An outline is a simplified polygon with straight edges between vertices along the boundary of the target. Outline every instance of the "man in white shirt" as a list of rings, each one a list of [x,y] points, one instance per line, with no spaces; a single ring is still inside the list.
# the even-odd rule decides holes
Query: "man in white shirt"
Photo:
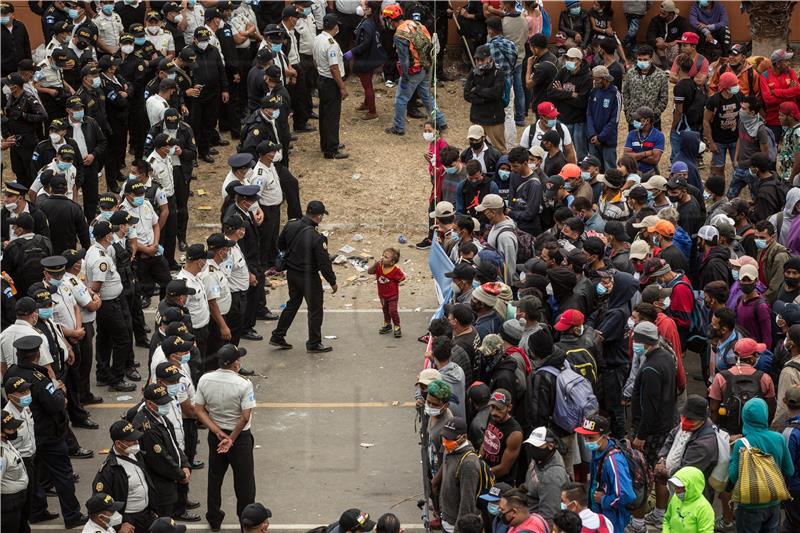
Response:
[[[151,127],[164,118],[164,113],[170,106],[169,101],[174,95],[177,90],[177,82],[173,79],[165,78],[160,81],[159,88],[159,92],[147,98],[146,103],[146,109],[149,123]]]
[[[173,58],[175,54],[175,45],[173,37],[171,33],[162,28],[161,23],[161,15],[155,11],[147,12],[145,29],[146,33],[146,39],[153,44],[154,48],[162,55],[167,58]]]
[[[188,0],[184,5],[185,7],[181,14],[186,22],[186,27],[184,31],[184,42],[188,44],[192,42],[194,37],[194,32],[196,28],[203,26],[204,22],[205,8],[196,0]]]
[[[259,159],[253,170],[252,184],[259,187],[259,196],[258,203],[264,215],[264,221],[259,229],[259,247],[261,264],[268,268],[274,265],[275,258],[277,254],[277,240],[280,227],[280,206],[283,200],[283,196],[277,171],[273,163],[274,158],[280,150],[280,146],[268,140],[260,142],[256,148]]]
[[[225,66],[225,60],[219,39],[215,33],[224,25],[224,20],[220,11],[215,8],[211,8],[206,10],[204,17],[205,19],[205,26],[211,34],[210,37],[210,45],[214,47],[218,50],[223,66]]]
[[[307,124],[310,117],[309,112],[311,101],[310,87],[301,63],[300,48],[297,32],[300,20],[304,18],[303,11],[296,6],[287,6],[283,11],[281,24],[279,25],[289,36],[287,59],[295,74],[294,78],[290,80],[286,87],[291,98],[294,132],[310,132],[316,129]]]
[[[168,213],[159,241],[164,249],[164,257],[174,262],[177,232],[177,207],[175,199],[175,185],[173,177],[172,155],[180,155],[182,149],[176,143],[175,139],[166,133],[159,133],[154,139],[153,143],[154,151],[147,157],[147,161],[152,167],[151,175],[158,183],[166,196]]]
[[[48,369],[51,378],[55,377],[52,367],[53,360],[47,345],[45,336],[32,326],[38,322],[38,308],[36,302],[31,298],[26,296],[17,300],[15,310],[17,321],[0,333],[0,373],[5,376],[9,367],[17,362],[16,351],[12,344],[19,338],[34,335],[41,337],[40,356],[38,364]]]
[[[236,213],[227,217],[223,222],[223,229],[226,239],[236,243],[229,249],[227,263],[231,268],[225,267],[225,271],[228,276],[228,281],[231,294],[231,305],[229,311],[224,317],[231,330],[231,343],[237,346],[244,333],[244,315],[247,303],[247,292],[250,286],[250,273],[244,256],[239,246],[238,241],[245,236],[244,219]],[[262,340],[260,336],[256,334],[256,338],[244,337],[250,340]]]
[[[192,322],[193,331],[198,352],[197,360],[192,359],[190,366],[195,383],[204,372],[207,361],[207,346],[209,331],[209,324],[211,316],[205,286],[199,277],[200,272],[204,269],[207,260],[213,256],[204,244],[193,244],[187,248],[184,268],[177,274],[176,279],[184,279],[188,288],[193,289],[194,293],[188,295],[185,306],[189,311]]]
[[[249,153],[238,153],[229,157],[228,162],[230,170],[224,179],[221,190],[221,197],[224,199],[227,195],[226,189],[230,183],[236,182],[237,185],[252,185],[251,179],[253,174],[251,167],[253,159],[253,155]]]
[[[98,4],[101,4],[93,21],[98,30],[98,38],[96,42],[96,46],[105,53],[112,55],[116,53],[119,48],[119,39],[124,30],[123,24],[119,15],[114,12],[114,1],[108,0],[103,0]]]

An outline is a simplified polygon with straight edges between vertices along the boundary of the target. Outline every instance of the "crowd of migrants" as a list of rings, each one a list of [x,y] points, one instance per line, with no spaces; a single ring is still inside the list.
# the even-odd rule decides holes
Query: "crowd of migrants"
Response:
[[[469,1],[457,10],[442,2],[275,1],[28,1],[40,20],[46,44],[32,53],[26,26],[14,17],[20,3],[1,3],[2,145],[14,178],[3,183],[1,372],[3,377],[0,507],[3,531],[30,531],[30,524],[55,520],[46,496],[57,495],[64,527],[93,532],[183,532],[202,504],[188,497],[193,471],[208,467],[205,519],[213,531],[223,527],[221,488],[228,467],[232,468],[237,514],[244,532],[266,531],[272,513],[256,501],[251,415],[256,403],[240,340],[263,341],[256,320],[278,320],[267,342],[280,349],[303,300],[308,308],[307,352],[331,351],[322,341],[323,277],[333,293],[339,289],[320,224],[328,211],[318,199],[303,204],[288,161],[298,135],[319,130],[320,150],[327,160],[347,159],[338,133],[348,74],[358,75],[365,96],[356,108],[366,122],[377,119],[373,75],[395,90],[394,115],[384,134],[405,135],[412,119],[421,119],[431,186],[423,220],[430,231],[415,247],[430,250],[431,264],[447,264],[442,311],[421,339],[429,346],[415,392],[422,423],[425,526],[466,533],[643,532],[648,525],[676,532],[772,532],[800,530],[800,410],[800,88],[787,48],[762,58],[730,40],[728,3],[698,0],[683,15],[673,2],[626,1],[624,37],[615,32],[611,2],[566,2],[561,13],[548,13],[541,2]],[[72,429],[99,430],[85,406],[104,402],[97,386],[125,393],[143,389],[137,405],[109,427],[110,450],[91,483],[92,495],[83,508],[76,498],[72,460],[92,458]],[[238,143],[221,188],[220,230],[199,243],[187,243],[192,175],[232,142]],[[443,68],[449,20],[457,26],[469,72],[461,82],[471,115],[465,150],[446,141],[447,122],[434,97],[437,82],[452,81]],[[400,250],[389,247],[371,267],[384,313],[379,333],[399,336]],[[397,517],[349,509],[319,533],[401,532]],[[265,277],[285,271],[290,300],[278,315],[266,307]],[[673,101],[667,162],[662,121],[671,91]],[[208,431],[208,465],[197,459],[199,427]],[[156,323],[148,326],[142,312],[158,297]],[[134,359],[134,345],[149,349],[146,369]],[[643,37],[639,26],[648,10],[654,12]],[[684,360],[701,369],[687,377]],[[623,113],[628,134],[617,138]],[[290,220],[280,227],[283,203]]]

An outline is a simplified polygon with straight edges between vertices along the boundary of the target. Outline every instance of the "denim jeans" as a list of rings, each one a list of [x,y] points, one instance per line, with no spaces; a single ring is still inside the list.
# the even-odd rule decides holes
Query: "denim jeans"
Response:
[[[405,131],[405,120],[407,105],[414,93],[418,90],[418,94],[426,110],[429,115],[436,104],[432,99],[427,71],[422,70],[416,74],[411,75],[407,78],[401,77],[400,82],[397,87],[395,99],[395,108],[394,127],[400,131]],[[444,115],[437,109],[436,119],[439,127],[447,124]]]
[[[680,144],[680,138],[681,132],[670,130],[670,134],[669,136],[671,148],[670,164],[674,163],[677,158],[681,155]],[[681,131],[692,131],[687,129]]]
[[[779,533],[780,529],[781,515],[781,508],[777,501],[775,506],[765,508],[751,509],[744,508],[737,506],[735,513],[736,533]]]
[[[735,168],[732,177],[728,193],[728,198],[733,198],[738,197],[739,193],[746,184],[749,187],[752,199],[756,197],[757,190],[756,181],[757,181],[756,177],[752,176],[747,168]]]
[[[636,43],[636,37],[639,30],[642,17],[635,15],[626,15],[627,22],[628,24],[628,28],[626,34],[622,40],[622,45],[625,46],[630,45],[635,51]]]
[[[588,142],[586,124],[585,123],[565,124],[572,138],[573,146],[575,150],[578,163],[588,154]]]
[[[514,69],[513,78],[514,108],[514,120],[517,125],[524,125],[525,121],[525,114],[526,110],[525,105],[525,88],[523,82],[523,72],[525,68],[525,64],[524,62]]]
[[[616,168],[616,146],[609,146],[590,144],[588,146],[589,154],[594,156],[600,159],[603,171],[614,168]],[[578,158],[579,162],[580,158]]]
[[[736,142],[730,143],[715,143],[717,148],[717,153],[712,154],[711,165],[713,167],[721,168],[725,166],[726,154],[729,154],[731,161],[735,169],[735,163],[734,158],[735,154]]]

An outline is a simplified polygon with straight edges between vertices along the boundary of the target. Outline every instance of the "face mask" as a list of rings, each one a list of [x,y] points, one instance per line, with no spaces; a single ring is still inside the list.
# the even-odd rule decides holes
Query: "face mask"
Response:
[[[191,358],[191,353],[187,353],[182,355],[181,354],[180,361],[183,364],[188,364]]]
[[[39,315],[41,319],[45,320],[50,319],[53,315],[53,308],[41,308],[43,309],[39,309]]]
[[[576,16],[580,15],[581,11],[581,7],[579,6],[575,6],[577,7],[571,7],[570,10],[569,9],[571,15]]]
[[[177,74],[175,73],[170,73],[167,75],[167,79],[171,79],[172,80],[176,79]]]
[[[92,81],[92,87],[96,89],[101,87],[101,80],[99,77],[95,77]]]
[[[118,526],[122,523],[123,517],[119,512],[115,511],[111,516],[109,519],[108,523],[110,527],[113,527]]]
[[[32,395],[28,394],[28,395],[20,397],[19,402],[20,406],[23,407],[27,407],[31,405],[32,401]]]
[[[144,203],[145,198],[142,196],[138,197],[134,197],[131,202],[134,207],[139,207],[143,205]]]
[[[148,26],[146,29],[148,33],[149,33],[152,35],[157,35],[160,29],[160,27],[158,26]]]
[[[442,411],[441,407],[440,409],[434,408],[430,406],[426,403],[424,410],[425,414],[429,416],[439,416]]]
[[[259,203],[255,202],[249,206],[248,211],[249,212],[253,213],[257,211],[258,209],[258,204]]]
[[[130,45],[122,45],[121,48],[122,53],[127,54],[125,55],[131,54],[134,50],[134,46]]]
[[[8,211],[12,212],[12,213],[16,211],[17,207],[17,203],[9,203],[4,206]]]
[[[632,345],[633,354],[639,357],[640,357],[644,355],[646,350],[645,345],[641,343],[634,342]]]
[[[219,25],[219,29],[220,29],[224,28],[226,23],[224,22],[226,21],[222,20],[221,21]]]
[[[740,87],[738,85],[731,87],[729,90],[733,96],[739,93],[740,91]]]
[[[536,447],[535,446],[528,449],[531,457],[534,461],[539,462],[543,461],[550,457],[552,453],[552,451],[546,448]]]
[[[197,0],[188,0],[187,5],[190,9],[193,9],[195,7],[196,1]]]
[[[85,115],[85,111],[81,110],[82,111],[77,111],[73,112],[72,117],[75,121],[79,121],[79,122],[83,120]]]
[[[500,178],[504,181],[507,181],[510,177],[510,171],[506,170],[498,170],[498,174]]]
[[[647,194],[647,202],[650,203],[654,201],[654,196],[652,192],[648,191]]]
[[[201,41],[197,43],[197,47],[201,50],[203,50],[203,51],[207,49],[209,45],[209,41]]]
[[[110,15],[114,12],[114,8],[113,4],[109,5],[103,5],[102,8],[102,12],[106,15]]]
[[[181,23],[183,19],[183,15],[182,14],[178,14],[173,18],[174,22],[176,25]]]
[[[629,330],[633,330],[633,329],[635,326],[635,322],[633,318],[631,317],[629,317],[627,321],[627,326]]]
[[[488,511],[490,515],[495,516],[499,515],[500,512],[499,505],[494,503],[488,503],[487,506],[487,511]]]
[[[282,49],[282,45],[273,43],[271,46],[271,49],[274,54],[280,53]]]
[[[273,120],[279,118],[280,114],[280,110],[273,110],[271,114]]]
[[[642,123],[638,120],[634,120],[633,123],[633,125],[636,130],[640,130],[642,127]]]
[[[709,4],[709,0],[699,0],[698,2],[701,7],[707,7]]]
[[[664,308],[666,309],[670,307],[671,301],[670,296],[666,296],[663,302],[664,304]]]
[[[555,127],[557,123],[557,119],[548,119],[547,122],[546,121],[548,127],[551,128]]]
[[[176,129],[170,129],[168,128],[164,131],[172,137],[176,137],[178,130]]]
[[[146,41],[146,38],[144,37],[135,37],[134,40],[134,44],[140,46],[144,45]]]
[[[18,437],[18,432],[17,430],[13,430],[13,432],[8,433],[4,433],[4,436],[10,441],[16,440]]]
[[[77,10],[75,9],[69,9],[68,12],[68,16],[73,20],[78,18],[79,14]]]
[[[435,137],[435,133],[433,132],[424,132],[423,131],[422,136],[425,141],[429,143],[434,141]]]
[[[5,25],[7,25],[10,21],[10,17],[8,16],[4,16],[0,17],[0,24]]]
[[[182,388],[182,384],[178,383],[176,384],[171,384],[167,386],[168,393],[173,397],[176,397],[179,392],[181,392]]]
[[[599,450],[600,446],[599,441],[591,441],[585,440],[585,444],[588,450],[593,451]]]
[[[166,405],[159,405],[157,406],[157,410],[159,415],[164,416],[168,415],[170,413],[171,409],[169,404],[164,404]]]
[[[62,171],[67,171],[72,165],[73,164],[68,162],[62,161],[58,161],[57,164],[58,169]]]
[[[589,172],[583,171],[582,171],[580,175],[581,179],[588,182],[589,181],[591,180],[591,175]]]
[[[50,286],[56,288],[60,287],[63,283],[63,279],[51,279],[49,282]]]
[[[767,247],[767,243],[766,239],[755,239],[755,244],[758,249],[764,249]]]
[[[650,67],[651,62],[646,60],[641,60],[637,61],[637,67],[641,70],[648,70]]]
[[[356,15],[363,17],[364,15],[364,11],[362,6],[360,5],[356,7]]]
[[[99,216],[100,216],[101,219],[106,220],[110,220],[111,217],[113,213],[113,211],[101,211]]]
[[[174,145],[172,146],[171,146],[169,151],[169,155],[174,155],[176,151],[176,147]]]
[[[451,453],[457,449],[459,445],[457,441],[445,439],[443,436],[442,440],[442,444],[444,448],[447,453]]]
[[[483,146],[483,142],[470,142],[470,147],[475,151],[476,151],[480,150]]]
[[[461,289],[455,282],[451,282],[451,291],[452,291],[454,295],[458,295],[461,293]]]
[[[59,134],[55,133],[50,133],[49,136],[51,143],[56,144],[60,143],[62,139],[62,138]]]
[[[596,291],[597,295],[601,296],[605,295],[608,291],[608,290],[602,283],[598,283],[596,287]]]
[[[457,168],[455,167],[448,167],[444,169],[444,172],[451,175],[456,173],[457,172]]]
[[[685,498],[685,492],[681,492],[683,493],[676,493],[675,495],[679,500],[683,501]],[[702,2],[701,3],[702,5]]]
[[[756,288],[755,283],[746,283],[742,282],[741,284],[740,282],[740,287],[743,293],[746,294],[751,294],[755,289]]]

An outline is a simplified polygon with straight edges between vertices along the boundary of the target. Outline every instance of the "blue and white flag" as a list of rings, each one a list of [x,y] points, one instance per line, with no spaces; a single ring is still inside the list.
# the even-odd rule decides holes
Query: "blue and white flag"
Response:
[[[435,238],[431,246],[429,254],[428,262],[430,270],[433,276],[434,286],[439,306],[432,319],[439,318],[444,316],[444,306],[451,301],[452,296],[451,279],[446,277],[445,274],[450,272],[454,269],[454,264],[441,245]]]

